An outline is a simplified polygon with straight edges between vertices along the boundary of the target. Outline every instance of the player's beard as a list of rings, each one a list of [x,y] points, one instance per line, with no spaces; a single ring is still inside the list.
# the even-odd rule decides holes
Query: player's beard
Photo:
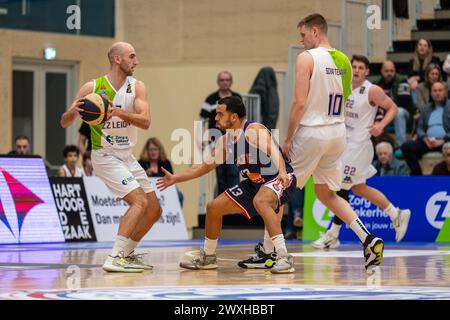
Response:
[[[133,72],[131,68],[127,66],[124,62],[121,62],[121,64],[119,66],[122,72],[124,73],[128,76],[132,76],[133,74]]]
[[[223,126],[216,122],[216,127],[221,131],[224,133],[225,133],[227,129],[231,128],[232,124],[230,120],[227,120],[225,125]]]

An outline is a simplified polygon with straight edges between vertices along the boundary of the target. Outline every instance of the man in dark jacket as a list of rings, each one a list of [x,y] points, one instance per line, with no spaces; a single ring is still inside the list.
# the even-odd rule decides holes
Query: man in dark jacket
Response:
[[[249,93],[258,94],[261,98],[261,114],[262,118],[261,123],[265,126],[270,130],[275,129],[278,117],[279,111],[279,100],[277,88],[277,82],[275,73],[272,67],[263,67],[259,72],[253,83]]]
[[[407,127],[411,125],[413,116],[415,112],[415,107],[412,100],[410,87],[407,81],[407,77],[397,74],[395,65],[391,60],[386,60],[383,64],[381,70],[382,77],[380,79],[376,84],[382,88],[385,92],[398,106],[398,113],[394,120],[395,133],[396,137],[396,143],[401,146],[406,140]]]
[[[426,153],[433,151],[441,152],[444,143],[450,141],[450,102],[448,99],[448,89],[446,84],[442,82],[437,82],[432,85],[431,93],[432,102],[426,106],[420,116],[417,131],[417,140],[407,142],[401,146],[404,157],[411,170],[411,175],[422,175],[422,171],[418,160]]]
[[[373,162],[373,166],[377,169],[377,175],[382,176],[410,176],[410,170],[406,162],[395,158],[393,155],[393,149],[392,145],[386,142],[381,142],[376,145],[376,153],[378,159]]]

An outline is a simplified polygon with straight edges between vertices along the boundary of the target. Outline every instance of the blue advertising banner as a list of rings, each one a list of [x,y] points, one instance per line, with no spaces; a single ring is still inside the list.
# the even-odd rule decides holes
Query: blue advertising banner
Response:
[[[411,218],[407,232],[402,242],[450,242],[450,177],[437,177],[425,176],[423,177],[374,177],[368,180],[367,184],[383,192],[396,208],[411,209]],[[395,241],[395,230],[390,218],[379,208],[367,200],[350,193],[350,203],[369,231],[387,241]],[[305,201],[305,213],[304,240],[316,240],[319,236],[319,232],[323,232],[331,225],[333,213],[326,209],[315,196],[311,189],[309,197],[307,189]],[[340,241],[358,241],[357,237],[348,226],[344,224],[340,233]]]

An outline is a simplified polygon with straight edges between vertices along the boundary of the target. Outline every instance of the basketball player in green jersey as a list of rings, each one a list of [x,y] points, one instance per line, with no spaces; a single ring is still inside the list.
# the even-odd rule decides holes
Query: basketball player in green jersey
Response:
[[[302,189],[309,177],[313,175],[315,193],[320,201],[346,223],[350,226],[362,243],[366,269],[369,274],[382,262],[384,244],[382,240],[369,233],[348,202],[336,195],[335,191],[340,191],[342,179],[341,158],[345,148],[346,136],[344,105],[352,90],[352,68],[349,59],[341,52],[331,47],[327,35],[328,26],[324,17],[319,14],[311,14],[300,21],[298,25],[301,41],[306,50],[298,56],[296,64],[296,80],[294,97],[290,112],[288,129],[283,148],[284,153],[291,156],[292,164],[297,180],[297,186]]]
[[[110,272],[141,272],[145,270],[151,270],[153,266],[143,263],[142,256],[134,253],[135,248],[139,242],[161,216],[162,211],[153,188],[145,172],[133,156],[132,149],[137,140],[137,128],[148,129],[150,125],[150,113],[146,90],[144,83],[132,77],[134,70],[139,63],[134,49],[129,43],[119,42],[113,44],[108,53],[110,69],[107,74],[84,84],[77,93],[75,101],[61,117],[61,126],[66,129],[78,118],[83,102],[83,97],[90,93],[94,92],[102,95],[110,100],[111,113],[108,121],[96,126],[90,126],[91,130],[92,150],[91,159],[95,173],[106,185],[115,197],[126,201],[130,206],[120,222],[118,234],[111,253],[107,258],[103,266],[104,270]]]

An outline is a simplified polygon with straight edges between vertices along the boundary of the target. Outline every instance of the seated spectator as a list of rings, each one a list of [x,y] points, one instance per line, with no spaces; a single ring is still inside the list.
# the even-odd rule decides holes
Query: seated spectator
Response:
[[[408,78],[409,76],[408,82],[412,90],[416,90],[418,84],[425,80],[425,71],[430,63],[441,64],[439,57],[433,55],[433,50],[432,45],[430,41],[425,39],[419,39],[416,44],[414,53],[414,57],[409,61]]]
[[[428,67],[425,73],[425,81],[419,84],[416,90],[417,100],[417,106],[418,112],[421,112],[430,101],[430,95],[431,87],[435,82],[442,81],[442,74],[440,66],[436,64],[431,63]],[[417,120],[419,116],[417,112]]]
[[[392,61],[388,60],[383,63],[381,70],[381,78],[376,84],[381,87],[390,98],[395,102],[398,107],[398,112],[394,120],[394,126],[397,146],[402,144],[406,141],[407,125],[412,123],[412,116],[415,112],[415,108],[412,101],[411,92],[410,88],[407,82],[407,77],[397,74],[395,65]]]
[[[431,92],[432,101],[424,109],[420,116],[417,131],[417,140],[407,142],[401,146],[404,157],[411,170],[411,175],[422,175],[422,170],[419,163],[419,159],[426,153],[432,151],[436,151],[440,152],[444,143],[450,140],[450,102],[448,99],[448,89],[446,84],[442,82],[437,82],[432,85]]]
[[[79,150],[77,146],[73,145],[69,145],[64,148],[63,153],[65,164],[61,167],[57,173],[57,177],[83,177],[83,172],[82,168],[81,168],[76,165],[79,159]]]
[[[174,173],[170,162],[167,158],[165,151],[159,139],[155,137],[152,137],[147,140],[145,145],[141,153],[140,158],[138,162],[143,168],[146,172],[149,177],[163,177],[165,173],[161,170],[161,166],[162,167],[171,173]]]
[[[436,165],[433,169],[431,176],[449,176],[450,174],[450,142],[447,142],[443,145],[442,152],[444,160]]]
[[[30,140],[27,136],[21,135],[15,138],[15,149],[9,152],[8,155],[26,155],[30,154]]]
[[[167,158],[165,150],[162,144],[158,138],[152,137],[147,140],[144,146],[140,156],[139,163],[146,172],[149,177],[162,177],[166,174],[160,169],[163,168],[169,172],[173,174],[173,171],[171,163]],[[184,197],[181,191],[176,187],[181,206],[183,206]]]
[[[83,175],[86,176],[94,176],[93,168],[91,160],[91,155],[90,151],[87,151],[83,153],[82,157]]]
[[[449,87],[450,89],[450,54],[448,54],[445,61],[443,66],[443,70],[447,79],[447,84]]]
[[[382,176],[410,176],[410,170],[406,162],[398,159],[393,156],[393,148],[391,144],[386,142],[381,142],[376,145],[376,154],[378,159],[373,162],[373,166],[377,169],[377,175]]]

